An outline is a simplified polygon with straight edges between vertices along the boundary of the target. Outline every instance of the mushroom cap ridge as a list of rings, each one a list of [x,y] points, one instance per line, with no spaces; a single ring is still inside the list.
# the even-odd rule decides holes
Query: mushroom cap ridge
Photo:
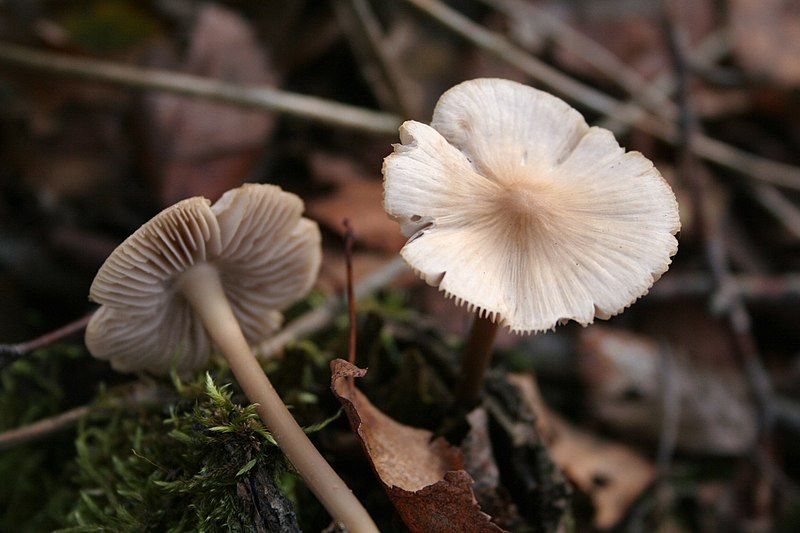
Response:
[[[248,342],[256,344],[280,327],[282,316],[280,312],[306,294],[316,279],[321,259],[320,236],[316,223],[301,217],[303,203],[300,198],[273,185],[247,184],[227,192],[212,206],[206,198],[197,197],[184,200],[162,211],[119,245],[101,267],[90,289],[90,299],[101,305],[86,329],[86,343],[89,351],[98,358],[110,360],[113,367],[121,371],[147,370],[157,374],[167,373],[174,365],[180,373],[206,365],[212,349],[212,343],[199,318],[179,291],[179,276],[194,265],[205,262],[218,268],[223,286],[234,313]]]
[[[638,152],[625,152],[607,129],[588,126],[582,116],[565,102],[549,94],[509,80],[478,79],[461,83],[445,93],[436,105],[431,126],[408,120],[400,128],[400,142],[384,161],[384,208],[410,238],[400,253],[419,276],[469,308],[520,333],[545,331],[570,318],[584,325],[617,314],[645,293],[667,269],[678,246],[674,236],[681,227],[674,193],[651,162]]]

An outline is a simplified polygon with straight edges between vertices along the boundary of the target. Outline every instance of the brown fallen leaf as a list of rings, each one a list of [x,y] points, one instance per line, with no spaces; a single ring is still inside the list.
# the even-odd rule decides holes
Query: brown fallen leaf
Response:
[[[581,332],[579,368],[589,395],[588,405],[596,417],[610,427],[622,433],[656,441],[661,432],[665,385],[662,375],[662,352],[657,343],[648,337],[601,326],[596,326]],[[712,362],[701,363],[698,357],[687,358],[672,354],[674,358],[674,381],[680,408],[678,421],[677,448],[682,451],[709,454],[740,454],[750,449],[756,434],[756,411],[749,397],[746,382],[733,366],[725,366],[722,356],[715,356]],[[704,327],[700,329],[706,338],[702,341],[708,343],[714,331]],[[683,339],[689,340],[692,334],[686,334]]]
[[[158,184],[160,203],[167,205],[187,197],[202,195],[214,200],[227,190],[239,185],[249,177],[258,161],[274,126],[274,117],[262,111],[247,110],[224,104],[161,93],[145,97],[146,138]],[[233,11],[208,3],[201,7],[190,36],[187,56],[180,71],[244,85],[276,85],[276,77],[269,68],[267,58],[248,23]]]
[[[383,188],[381,179],[372,179],[361,169],[350,160],[344,157],[317,152],[311,155],[309,163],[312,172],[319,181],[336,186],[334,191],[328,195],[311,200],[307,203],[307,211],[311,217],[337,232],[341,230],[342,218],[349,218],[354,227],[356,242],[372,249],[394,253],[400,250],[406,241],[397,223],[389,219],[382,206]]]
[[[608,529],[619,523],[626,515],[631,505],[656,480],[656,470],[650,462],[626,446],[602,439],[590,433],[573,426],[546,407],[533,377],[528,374],[510,374],[507,379],[519,389],[521,396],[536,415],[536,427],[546,442],[552,458],[572,483],[582,492],[589,496],[595,508],[594,525],[600,529]]]
[[[427,533],[446,532],[502,532],[501,528],[491,522],[491,517],[481,511],[471,489],[474,480],[463,468],[463,461],[460,451],[440,437],[432,440],[433,434],[429,431],[401,424],[381,412],[355,386],[352,378],[364,376],[367,372],[339,358],[331,362],[332,377],[331,388],[344,407],[351,425],[358,437],[379,479],[407,527],[413,532]]]

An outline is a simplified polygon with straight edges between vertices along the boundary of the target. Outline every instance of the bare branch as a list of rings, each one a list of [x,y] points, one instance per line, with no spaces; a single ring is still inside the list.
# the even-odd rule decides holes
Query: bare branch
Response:
[[[0,344],[0,369],[6,366],[14,360],[31,352],[48,346],[83,330],[87,325],[93,314],[89,314],[84,317],[34,339],[25,342],[14,344]]]
[[[90,79],[143,90],[159,90],[188,96],[205,98],[225,103],[277,112],[321,122],[330,125],[380,134],[395,135],[402,119],[396,115],[364,109],[319,98],[283,91],[269,86],[242,86],[208,78],[153,69],[147,69],[104,61],[68,56],[0,42],[0,63],[18,67],[39,70],[50,74]]]
[[[278,333],[258,346],[254,350],[258,357],[267,358],[276,355],[289,343],[314,333],[326,327],[343,307],[344,301],[339,298],[330,298],[325,304],[309,312],[289,323]],[[355,296],[357,300],[386,286],[407,270],[406,262],[402,258],[396,257],[374,272],[355,287]]]
[[[353,248],[355,240],[355,234],[352,226],[349,220],[346,218],[342,221],[345,228],[345,253],[346,269],[347,303],[349,314],[349,325],[350,331],[349,338],[348,363],[356,365],[357,318],[353,278]]]

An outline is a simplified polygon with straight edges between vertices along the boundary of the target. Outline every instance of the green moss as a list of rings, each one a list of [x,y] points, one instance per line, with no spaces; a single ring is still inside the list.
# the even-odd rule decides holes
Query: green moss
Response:
[[[0,490],[0,531],[49,531],[63,523],[64,517],[72,504],[75,492],[71,480],[75,470],[73,461],[72,432],[54,434],[47,439],[0,452]],[[5,430],[60,413],[72,406],[67,398],[61,380],[64,370],[84,355],[81,349],[59,345],[33,353],[12,363],[0,373],[0,430]]]
[[[242,406],[232,400],[232,392],[228,386],[218,387],[207,373],[201,390],[198,382],[187,384],[176,382],[181,397],[165,414],[163,408],[117,409],[103,421],[87,420],[82,424],[76,442],[80,498],[69,517],[75,531],[243,531],[253,528],[252,504],[239,485],[247,483],[249,477],[267,472],[271,482],[282,484],[290,494],[294,484],[287,475],[288,465],[272,437],[259,420],[253,405]]]
[[[97,408],[75,428],[0,454],[0,478],[9,481],[0,485],[0,531],[51,531],[60,527],[73,531],[245,531],[264,521],[262,503],[284,499],[285,520],[294,521],[293,507],[303,531],[321,530],[329,525],[329,516],[290,467],[223,364],[183,382],[176,377],[143,383],[152,393],[146,403],[121,401],[121,395],[130,388],[103,390],[104,383],[121,378],[79,348],[59,347],[24,358],[0,373],[0,423],[4,429],[19,426],[92,401]],[[370,298],[364,307],[370,311],[360,315],[359,361],[371,370],[360,386],[384,410],[406,422],[434,427],[446,402],[447,388],[420,352],[420,343],[427,345],[437,340],[416,328],[418,316],[404,308],[404,300],[392,292],[386,297]],[[350,430],[329,387],[331,358],[346,354],[348,328],[346,320],[339,320],[310,340],[300,341],[287,348],[283,357],[271,359],[263,366],[300,423],[322,434],[318,439],[322,452]],[[384,530],[402,530],[391,506],[360,455],[327,454],[350,487],[369,505]],[[265,481],[275,486],[275,491],[257,500]]]

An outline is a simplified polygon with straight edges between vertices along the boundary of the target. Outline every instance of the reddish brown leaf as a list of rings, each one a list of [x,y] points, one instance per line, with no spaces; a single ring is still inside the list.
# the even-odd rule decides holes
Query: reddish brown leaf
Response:
[[[605,440],[573,426],[548,409],[543,402],[534,379],[530,374],[508,375],[508,380],[518,388],[523,398],[535,414],[537,429],[545,440],[553,460],[577,488],[591,498],[595,508],[594,525],[601,529],[611,528],[622,520],[633,502],[655,481],[656,471],[650,462],[629,448],[621,444]]]
[[[160,201],[166,205],[186,197],[202,195],[214,200],[227,190],[242,184],[251,173],[273,128],[274,119],[270,114],[207,101],[160,93],[147,96],[145,107],[148,119],[146,135],[158,179]],[[210,3],[201,8],[191,35],[186,59],[182,68],[183,72],[245,85],[275,84],[275,77],[268,68],[267,58],[248,23],[233,12]]]
[[[399,423],[378,410],[355,386],[352,378],[364,376],[366,372],[341,359],[337,359],[331,362],[332,377],[331,389],[344,406],[352,427],[357,435],[378,477],[403,520],[412,532],[499,532],[503,530],[491,522],[491,518],[480,510],[471,488],[474,479],[463,469],[461,452],[440,437],[432,440],[433,434],[426,430],[415,428]]]
[[[320,181],[332,184],[336,187],[332,194],[308,202],[307,211],[311,217],[337,231],[341,231],[342,218],[351,219],[355,230],[356,241],[370,248],[388,252],[397,252],[405,243],[406,239],[402,234],[398,224],[388,217],[382,206],[383,185],[380,179],[372,179],[348,159],[331,155],[316,153],[311,156],[310,163],[312,172]]]

